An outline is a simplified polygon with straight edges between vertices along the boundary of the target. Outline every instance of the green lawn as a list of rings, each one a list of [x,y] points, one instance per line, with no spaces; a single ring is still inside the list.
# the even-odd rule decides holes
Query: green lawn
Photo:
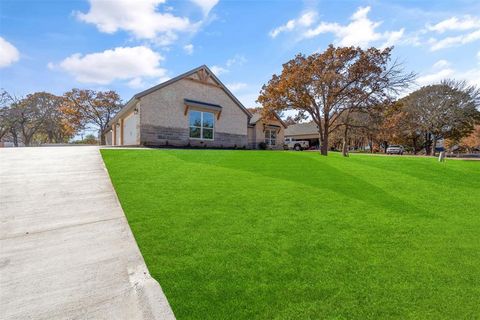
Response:
[[[101,150],[103,157],[129,222],[152,276],[159,281],[178,319],[480,319],[480,162],[450,160],[442,164],[431,158],[391,157],[355,155],[345,159],[335,153],[325,157],[309,152],[228,151],[223,150]]]

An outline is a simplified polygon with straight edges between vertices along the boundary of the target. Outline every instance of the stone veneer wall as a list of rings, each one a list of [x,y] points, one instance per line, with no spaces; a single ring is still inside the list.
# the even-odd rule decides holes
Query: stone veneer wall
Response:
[[[144,124],[141,128],[141,144],[147,146],[165,146],[188,147],[201,147],[224,148],[242,148],[247,147],[247,136],[245,135],[218,132],[214,131],[214,140],[209,140],[189,139],[189,129],[158,126]]]

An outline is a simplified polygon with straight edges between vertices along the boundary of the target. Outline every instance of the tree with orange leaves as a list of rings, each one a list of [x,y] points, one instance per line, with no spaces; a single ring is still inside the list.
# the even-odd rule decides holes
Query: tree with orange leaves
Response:
[[[273,75],[270,81],[262,87],[258,100],[263,106],[263,112],[294,110],[307,113],[317,125],[322,155],[327,155],[329,147],[329,134],[338,127],[343,125],[339,120],[343,113],[347,111],[356,111],[368,109],[392,99],[401,89],[405,89],[414,79],[414,73],[405,74],[399,64],[395,61],[391,64],[391,54],[392,48],[380,49],[372,48],[365,50],[357,47],[335,47],[331,45],[322,53],[315,53],[309,56],[299,54],[293,59],[284,64],[280,75]]]
[[[98,127],[100,132],[100,140],[102,145],[105,145],[105,136],[103,134],[107,127],[109,122],[122,107],[120,96],[114,91],[96,91],[90,90],[72,89],[72,90],[64,94],[64,102],[63,109],[65,113],[69,115],[70,121],[80,123],[84,126],[92,124]]]

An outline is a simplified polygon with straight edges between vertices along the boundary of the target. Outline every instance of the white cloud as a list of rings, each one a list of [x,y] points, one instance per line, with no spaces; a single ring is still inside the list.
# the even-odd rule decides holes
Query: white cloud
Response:
[[[432,25],[427,25],[427,29],[430,31],[434,31],[438,33],[443,33],[447,31],[462,31],[469,30],[477,28],[480,28],[480,18],[473,17],[468,15],[461,18],[455,17],[448,18],[436,24]]]
[[[275,30],[270,31],[269,35],[273,38],[277,37],[280,33],[287,31],[290,31],[294,29],[296,25],[295,20],[289,20],[287,23],[274,29]]]
[[[183,48],[185,52],[189,55],[192,55],[194,50],[194,45],[192,44],[188,44],[183,47]]]
[[[313,11],[309,11],[301,15],[298,19],[294,19],[290,20],[285,24],[274,29],[274,30],[270,31],[269,35],[273,38],[277,37],[280,33],[294,30],[297,27],[308,27],[313,24],[316,19],[317,13]]]
[[[480,88],[480,67],[462,72],[458,72],[455,76],[454,78],[458,80],[464,80],[471,85],[474,85],[478,87],[476,88]]]
[[[188,17],[177,16],[168,11],[168,7],[163,8],[164,13],[159,11],[159,5],[164,4],[167,0],[117,0],[113,1],[99,0],[89,0],[90,4],[90,8],[87,13],[79,12],[76,13],[77,18],[84,22],[93,24],[102,32],[111,34],[121,30],[128,32],[138,39],[148,39],[159,45],[168,45],[177,39],[177,32],[196,32],[204,21],[195,22],[191,22]],[[201,8],[206,16],[218,2],[218,0],[191,0]]]
[[[321,22],[318,26],[312,29],[308,29],[303,33],[303,37],[308,38],[312,38],[317,36],[323,33],[339,33],[342,27],[337,23],[329,23]]]
[[[237,54],[232,58],[231,58],[226,61],[226,65],[228,68],[234,65],[243,65],[248,60],[242,55]]]
[[[171,44],[177,40],[178,39],[178,35],[175,33],[171,31],[168,31],[164,33],[159,35],[154,39],[151,40],[153,44],[157,45],[158,46],[167,46]]]
[[[202,10],[205,16],[208,15],[211,10],[219,1],[220,0],[191,0],[191,1],[199,6]]]
[[[443,38],[431,37],[425,42],[429,47],[431,51],[436,51],[441,49],[460,46],[480,40],[480,17],[475,17],[468,15],[461,17],[452,17],[441,21],[435,24],[427,24],[425,29],[421,30],[423,34],[433,32],[440,34],[448,33],[448,36]]]
[[[388,31],[384,33],[384,37],[386,37],[386,41],[381,45],[381,48],[384,48],[392,46],[399,42],[400,40],[404,35],[405,29],[403,28],[397,31]]]
[[[130,88],[137,89],[142,89],[146,87],[147,85],[143,80],[141,77],[136,77],[129,81],[127,84]]]
[[[342,46],[359,46],[365,48],[375,42],[383,41],[380,46],[385,47],[393,45],[399,42],[404,36],[405,29],[381,32],[376,31],[382,22],[371,21],[368,17],[371,7],[361,7],[350,17],[350,21],[347,25],[342,25],[336,22],[327,22],[321,21],[314,25],[316,21],[317,13],[313,12],[309,12],[296,19],[288,21],[287,23],[271,31],[270,35],[273,39],[283,32],[296,31],[300,34],[299,38],[307,39],[316,37],[322,34],[332,33],[335,37],[335,44]]]
[[[449,68],[445,68],[440,70],[433,73],[426,74],[417,78],[416,82],[420,85],[422,86],[437,83],[444,79],[448,78],[453,76],[455,72],[453,69]]]
[[[449,78],[460,80],[465,80],[468,84],[473,85],[480,87],[480,67],[462,71],[457,70],[451,67],[451,65],[448,61],[444,60],[438,60],[432,67],[433,71],[431,73],[427,73],[417,78],[417,83],[422,86],[438,83],[443,80]]]
[[[234,83],[230,83],[226,85],[232,92],[237,92],[247,87],[247,84],[245,83],[240,82],[236,82]]]
[[[434,69],[443,69],[450,66],[450,63],[446,60],[442,60],[444,59],[437,61],[433,66]]]
[[[359,46],[364,48],[370,46],[372,42],[380,41],[382,40],[385,42],[380,46],[384,47],[393,45],[401,39],[404,33],[404,28],[396,31],[388,31],[380,33],[375,30],[383,23],[373,21],[368,18],[368,14],[372,8],[368,7],[360,7],[350,18],[350,23],[346,25],[341,25],[337,23],[330,23],[322,22],[315,28],[307,30],[304,34],[304,37],[311,38],[324,33],[333,33],[336,37],[335,41],[337,45],[344,46]]]
[[[213,73],[218,76],[219,75],[224,74],[229,72],[231,67],[236,66],[240,66],[244,64],[247,60],[243,55],[237,54],[235,56],[227,60],[224,66],[216,65],[214,65],[210,68]]]
[[[217,65],[214,65],[210,67],[210,69],[214,74],[218,76],[222,74],[227,73],[230,71],[222,67]]]
[[[11,44],[11,43],[7,41],[2,37],[0,37],[0,68],[9,66],[10,65],[19,60],[20,57],[19,52],[16,47]]]
[[[79,82],[101,84],[108,84],[116,80],[129,80],[129,86],[141,86],[143,77],[154,78],[165,77],[166,70],[160,67],[160,61],[164,60],[161,55],[144,46],[138,46],[136,47],[119,47],[114,49],[101,52],[82,55],[78,53],[66,58],[58,64],[58,68],[62,69],[72,75]],[[52,63],[48,65],[52,68]]]
[[[467,44],[475,41],[480,40],[480,29],[469,33],[456,36],[452,36],[444,38],[440,40],[433,38],[429,39],[430,49],[431,51],[435,51],[446,48]]]

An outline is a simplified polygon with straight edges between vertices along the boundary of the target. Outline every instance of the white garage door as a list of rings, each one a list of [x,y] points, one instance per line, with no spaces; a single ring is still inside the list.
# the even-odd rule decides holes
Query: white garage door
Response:
[[[123,129],[124,137],[124,145],[136,145],[137,143],[137,130],[136,126],[137,122],[137,116],[134,114],[124,120],[124,131]]]

